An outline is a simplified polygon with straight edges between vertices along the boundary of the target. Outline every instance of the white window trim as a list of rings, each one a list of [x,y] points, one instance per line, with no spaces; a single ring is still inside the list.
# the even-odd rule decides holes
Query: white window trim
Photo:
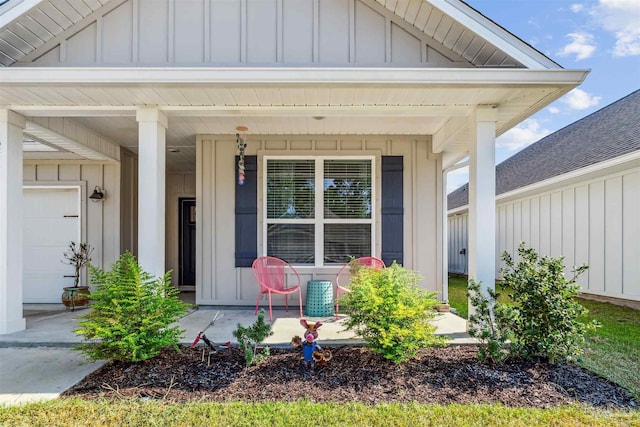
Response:
[[[269,224],[284,223],[311,224],[315,224],[315,242],[314,265],[304,264],[292,264],[297,268],[336,268],[336,264],[324,265],[324,240],[323,225],[340,223],[355,224],[371,224],[371,251],[370,256],[374,256],[376,246],[377,200],[376,188],[377,181],[376,156],[372,155],[327,156],[293,155],[264,155],[262,161],[262,190],[261,194],[262,200],[262,256],[267,256],[267,236]],[[269,160],[314,160],[315,188],[315,213],[321,213],[314,218],[294,219],[267,219],[267,164]],[[370,219],[324,219],[324,193],[323,189],[324,173],[323,162],[327,160],[369,160],[371,164],[371,194],[372,210]]]

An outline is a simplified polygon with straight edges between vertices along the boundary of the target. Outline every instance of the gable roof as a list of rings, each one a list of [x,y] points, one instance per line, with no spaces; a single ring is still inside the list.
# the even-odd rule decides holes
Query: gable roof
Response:
[[[416,0],[400,2],[384,0],[357,0],[379,12],[392,12],[392,18],[416,29],[435,44],[442,46],[475,67],[546,69],[562,69],[559,65],[540,52],[460,0]],[[70,37],[120,5],[133,0],[11,0],[6,5],[9,9],[0,10],[0,66],[10,66],[26,57],[33,57],[34,52],[46,53],[57,43]]]
[[[640,149],[640,90],[638,90],[538,141],[496,166],[496,195],[504,193],[632,152]],[[448,195],[448,210],[454,209],[468,204],[468,182]]]

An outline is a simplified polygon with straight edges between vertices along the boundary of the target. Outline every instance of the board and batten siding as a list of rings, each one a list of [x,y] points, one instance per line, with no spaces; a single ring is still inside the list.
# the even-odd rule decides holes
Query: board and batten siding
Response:
[[[590,267],[578,280],[583,292],[603,296],[640,301],[640,168],[633,168],[599,178],[537,194],[533,196],[497,204],[496,213],[496,248],[498,257],[505,251],[513,255],[521,241],[545,255],[554,257],[565,256],[566,277],[572,277],[572,267],[586,263]],[[466,247],[466,231],[467,213],[454,215],[448,217],[449,252],[449,272],[466,273],[466,257],[458,253],[461,247]],[[504,261],[497,257],[496,274],[504,265]]]
[[[104,163],[95,161],[53,160],[24,160],[24,185],[35,186],[41,185],[55,188],[56,185],[79,185],[84,181],[86,194],[82,195],[81,199],[85,205],[81,208],[81,212],[86,212],[86,217],[81,222],[86,225],[82,231],[82,240],[94,248],[92,256],[92,264],[98,267],[108,268],[116,261],[120,254],[120,165],[116,163]],[[92,193],[96,185],[106,191],[104,200],[100,202],[91,202],[88,198]]]
[[[343,66],[347,65],[372,66],[447,67],[451,68],[470,67],[469,62],[402,19],[374,0],[112,0],[80,22],[21,59],[13,66],[244,66],[302,66]]]
[[[441,168],[439,156],[432,155],[429,137],[388,136],[356,137],[334,136],[290,136],[284,137],[248,135],[246,155],[258,155],[258,225],[256,231],[258,238],[258,255],[263,255],[263,160],[262,156],[349,156],[366,155],[375,157],[374,180],[377,210],[374,227],[375,239],[374,253],[379,257],[381,252],[380,196],[381,192],[381,155],[404,156],[403,184],[404,208],[404,262],[406,267],[419,271],[424,278],[421,284],[424,288],[441,291],[442,271],[438,245],[442,244],[439,238],[438,227],[442,183],[439,177]],[[259,289],[250,268],[235,267],[235,211],[234,195],[237,176],[235,168],[236,144],[235,137],[228,135],[221,136],[199,135],[197,139],[196,189],[197,205],[197,226],[196,249],[197,254],[196,299],[198,304],[245,305],[255,304]],[[297,268],[302,280],[303,302],[304,304],[307,280],[334,280],[338,270],[340,266],[320,268],[308,267]],[[284,305],[284,297],[274,296],[274,305]]]
[[[138,155],[122,147],[121,146],[120,153],[121,164],[120,173],[121,192],[120,197],[121,202],[120,217],[120,253],[128,251],[137,257],[138,245]]]
[[[449,273],[464,274],[468,274],[468,259],[467,255],[468,247],[468,213],[452,215],[448,217],[448,269]]]

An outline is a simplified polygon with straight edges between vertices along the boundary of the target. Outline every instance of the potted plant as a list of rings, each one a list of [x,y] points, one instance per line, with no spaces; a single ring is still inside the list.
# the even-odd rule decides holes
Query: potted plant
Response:
[[[91,255],[93,250],[88,243],[77,243],[72,241],[63,255],[63,262],[74,267],[74,285],[70,287],[65,287],[62,296],[62,303],[73,312],[76,307],[84,306],[88,304],[90,291],[88,286],[80,286],[80,276],[82,271],[91,260]]]

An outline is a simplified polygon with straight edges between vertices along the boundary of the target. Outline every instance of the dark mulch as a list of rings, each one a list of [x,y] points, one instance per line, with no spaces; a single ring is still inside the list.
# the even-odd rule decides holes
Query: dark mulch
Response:
[[[146,399],[164,399],[172,401],[292,401],[303,399],[319,402],[362,402],[366,403],[411,402],[448,404],[455,403],[501,403],[509,406],[543,408],[579,402],[598,407],[621,408],[637,407],[630,392],[577,366],[570,364],[553,365],[523,361],[511,361],[500,367],[494,367],[479,363],[476,358],[477,348],[466,346],[423,350],[415,359],[403,364],[395,364],[373,354],[368,348],[342,347],[333,349],[334,358],[325,366],[319,366],[312,370],[308,369],[301,360],[301,353],[295,350],[271,349],[271,355],[256,366],[245,368],[243,355],[237,347],[223,350],[212,356],[211,365],[201,361],[201,349],[183,348],[180,353],[170,350],[163,351],[158,357],[139,363],[117,363],[107,365],[90,375],[64,394],[91,399],[102,397],[134,397]]]

